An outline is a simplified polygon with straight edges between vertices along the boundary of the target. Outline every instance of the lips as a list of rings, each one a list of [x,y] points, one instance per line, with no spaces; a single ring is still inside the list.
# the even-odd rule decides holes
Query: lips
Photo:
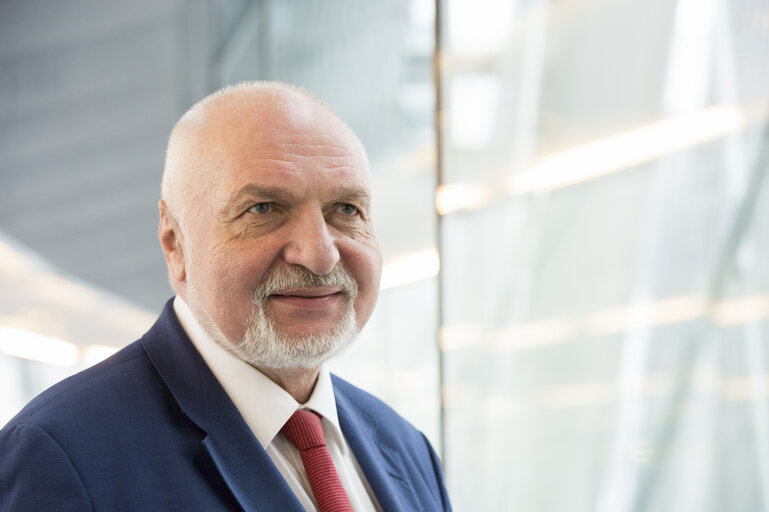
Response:
[[[292,297],[310,299],[314,299],[338,295],[342,293],[341,289],[334,287],[314,287],[310,288],[301,288],[286,290],[272,294],[272,297]]]
[[[336,311],[340,304],[344,293],[338,288],[334,287],[318,287],[316,288],[303,288],[286,290],[270,295],[270,301],[273,307],[278,307],[278,305],[307,313],[314,311],[318,313],[323,312]]]

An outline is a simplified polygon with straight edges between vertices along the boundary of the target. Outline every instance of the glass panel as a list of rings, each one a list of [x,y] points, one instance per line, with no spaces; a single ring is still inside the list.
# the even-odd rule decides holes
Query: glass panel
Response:
[[[764,2],[752,1],[655,1],[603,0],[588,2],[447,0],[441,17],[444,106],[444,182],[437,195],[442,223],[447,473],[457,510],[615,511],[620,510],[759,510],[768,507],[767,439],[769,278],[764,264],[769,250],[766,119],[769,103],[769,13]]]

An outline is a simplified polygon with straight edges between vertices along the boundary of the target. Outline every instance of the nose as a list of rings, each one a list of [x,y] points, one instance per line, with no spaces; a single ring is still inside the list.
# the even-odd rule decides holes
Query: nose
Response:
[[[341,258],[333,236],[320,209],[309,209],[301,212],[297,212],[297,216],[291,221],[291,228],[288,234],[289,238],[283,250],[283,258],[286,263],[300,265],[317,275],[323,275],[330,272]]]

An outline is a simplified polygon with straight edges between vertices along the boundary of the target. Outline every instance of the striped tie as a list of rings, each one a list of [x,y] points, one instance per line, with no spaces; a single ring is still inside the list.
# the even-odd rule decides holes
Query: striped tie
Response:
[[[281,429],[282,434],[298,449],[320,512],[355,512],[337,474],[330,454],[326,446],[320,416],[313,412],[305,410],[297,410]]]

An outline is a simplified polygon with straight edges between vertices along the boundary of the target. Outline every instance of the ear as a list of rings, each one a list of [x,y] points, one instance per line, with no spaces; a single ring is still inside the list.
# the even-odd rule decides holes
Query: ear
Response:
[[[178,292],[177,285],[183,285],[186,281],[186,273],[182,234],[178,224],[168,211],[168,207],[164,201],[160,200],[158,205],[160,217],[158,231],[158,236],[166,261],[169,273],[169,278],[174,289]]]

